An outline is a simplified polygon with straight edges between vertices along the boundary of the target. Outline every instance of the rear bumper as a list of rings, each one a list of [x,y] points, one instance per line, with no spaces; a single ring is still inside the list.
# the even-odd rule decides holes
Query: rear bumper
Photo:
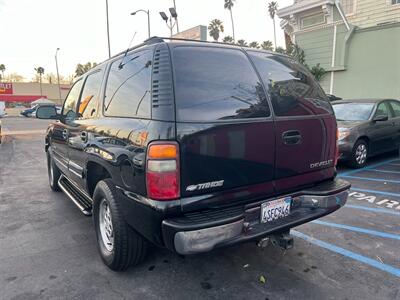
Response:
[[[268,223],[260,223],[260,217],[261,203],[274,199],[267,199],[241,207],[234,207],[188,214],[180,218],[164,220],[162,224],[163,237],[166,247],[183,255],[210,251],[215,248],[229,245],[260,238],[279,232],[284,232],[291,228],[321,217],[333,212],[343,206],[346,202],[350,185],[347,181],[337,179],[322,183],[310,189],[282,196],[277,198],[289,196],[293,198],[290,216]]]

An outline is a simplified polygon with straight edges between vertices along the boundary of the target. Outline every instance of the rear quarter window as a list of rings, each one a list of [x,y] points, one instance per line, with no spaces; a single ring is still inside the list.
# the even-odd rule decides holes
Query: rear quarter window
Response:
[[[255,71],[247,57],[241,50],[205,47],[180,46],[173,49],[173,59],[175,82],[175,92],[177,120],[189,122],[255,118],[266,117],[270,115],[270,111],[262,85]]]
[[[286,57],[263,52],[249,51],[249,55],[254,63],[270,96],[275,115],[284,117],[331,114],[332,108],[323,90],[310,73],[301,65],[295,61]]]

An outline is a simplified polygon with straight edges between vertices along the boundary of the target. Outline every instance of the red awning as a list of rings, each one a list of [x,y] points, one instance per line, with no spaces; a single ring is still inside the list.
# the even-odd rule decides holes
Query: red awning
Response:
[[[0,101],[9,102],[32,102],[36,100],[42,98],[46,98],[47,100],[47,96],[33,95],[1,95],[0,93]]]

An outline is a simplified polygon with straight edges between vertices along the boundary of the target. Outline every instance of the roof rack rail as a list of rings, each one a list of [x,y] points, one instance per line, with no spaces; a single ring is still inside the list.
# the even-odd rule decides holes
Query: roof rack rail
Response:
[[[146,41],[150,40],[154,38],[156,38],[162,40],[182,41],[198,42],[201,43],[220,44],[225,45],[231,45],[240,46],[232,43],[228,43],[212,41],[205,41],[193,39],[180,38],[170,37],[152,37],[147,40]]]

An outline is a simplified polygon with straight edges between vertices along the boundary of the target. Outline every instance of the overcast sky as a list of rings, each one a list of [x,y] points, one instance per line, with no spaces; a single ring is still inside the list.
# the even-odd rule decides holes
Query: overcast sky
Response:
[[[60,74],[67,76],[74,73],[76,64],[91,61],[100,62],[108,58],[106,31],[105,0],[0,0],[0,63],[6,64],[6,73],[19,73],[29,80],[35,75],[34,67],[43,66],[46,73],[56,73],[54,55],[57,47],[61,48],[58,55]],[[159,36],[169,36],[169,30],[159,15],[159,11],[168,12],[168,8],[173,6],[173,0],[109,0],[109,9],[111,53],[115,54],[126,49],[133,34],[137,31],[133,45],[141,42],[147,38],[147,16],[143,12],[135,16],[130,16],[130,12],[140,9],[149,9],[151,17],[151,34]],[[268,0],[236,0],[233,10],[235,25],[236,39],[244,39],[249,42],[256,41],[273,40],[273,24],[268,15],[267,6]],[[211,20],[216,18],[222,20],[225,27],[225,31],[221,38],[225,35],[232,35],[229,11],[223,8],[224,0],[176,0],[180,31],[199,25],[207,25]],[[277,46],[284,46],[284,37],[277,17]],[[285,7],[291,4],[294,0],[278,0],[279,7]]]

